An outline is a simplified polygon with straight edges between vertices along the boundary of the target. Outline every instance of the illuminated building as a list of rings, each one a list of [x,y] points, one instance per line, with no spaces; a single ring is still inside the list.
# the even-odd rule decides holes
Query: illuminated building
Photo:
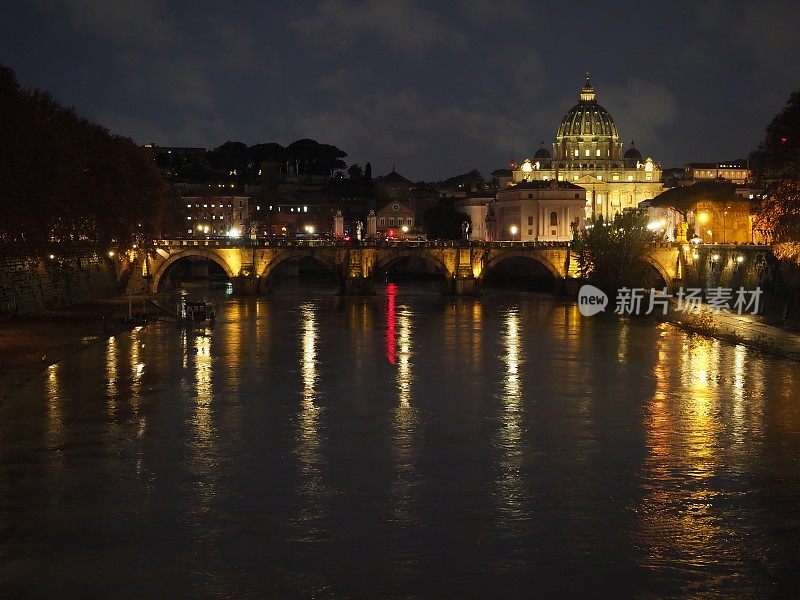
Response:
[[[246,237],[248,233],[250,202],[250,196],[184,196],[181,200],[185,203],[187,210],[187,234],[193,237]]]
[[[595,92],[587,75],[586,81],[580,92],[579,102],[567,112],[558,127],[552,153],[545,148],[544,141],[532,158],[527,158],[520,165],[512,164],[511,177],[500,177],[501,188],[539,181],[569,182],[586,189],[585,218],[592,219],[602,216],[607,219],[626,209],[637,208],[640,202],[652,199],[662,191],[662,168],[650,157],[644,157],[632,141],[630,147],[624,154],[616,124],[608,111],[597,103]]]
[[[738,160],[734,161],[727,161],[719,163],[690,163],[686,165],[682,185],[689,185],[698,181],[713,179],[723,179],[739,185],[743,185],[747,183],[750,177],[750,173],[745,160]]]
[[[516,184],[498,190],[496,202],[492,206],[495,223],[494,240],[525,241],[572,241],[574,229],[583,227],[585,220],[586,190],[582,187],[566,181],[521,181]]]
[[[402,202],[398,201],[394,201],[381,208],[377,213],[377,231],[379,236],[384,236],[388,238],[403,238],[405,235],[415,231],[415,213],[409,206]]]

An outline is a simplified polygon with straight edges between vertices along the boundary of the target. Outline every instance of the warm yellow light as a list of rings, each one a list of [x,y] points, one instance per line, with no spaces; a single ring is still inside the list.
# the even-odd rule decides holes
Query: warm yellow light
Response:
[[[700,223],[704,223],[707,222],[708,218],[708,215],[705,213],[699,213],[698,216]]]
[[[720,259],[720,255],[718,254],[714,254],[712,255],[712,259],[715,263],[716,262]]]
[[[198,231],[202,231],[203,230],[203,226],[202,225],[198,225],[197,227]]]
[[[109,251],[108,254],[109,257],[113,257],[115,255],[114,251]]]
[[[745,261],[744,256],[740,255],[739,254],[736,258],[736,262],[739,264],[741,264]]]
[[[694,251],[696,252],[693,252],[692,256],[694,260],[698,260],[700,256],[698,252]]]
[[[521,166],[521,170],[526,173],[530,173],[532,171],[532,167],[531,163],[529,159],[526,159]]]
[[[518,229],[516,225],[513,225],[510,227],[510,231],[512,235],[516,235]]]
[[[54,254],[50,254],[49,257],[51,260],[55,259],[55,258]]]
[[[405,225],[401,227],[403,233],[408,233],[409,229],[408,226]]]

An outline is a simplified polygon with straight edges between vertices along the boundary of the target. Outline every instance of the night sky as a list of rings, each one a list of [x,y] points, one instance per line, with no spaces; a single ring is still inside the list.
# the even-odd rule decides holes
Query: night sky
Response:
[[[542,139],[550,145],[561,117],[577,101],[586,70],[590,72],[600,103],[612,113],[626,147],[631,141],[666,167],[743,157],[759,143],[766,125],[800,84],[800,1],[610,2],[537,2],[513,0],[467,0],[463,2],[328,0],[321,2],[170,2],[158,0],[35,0],[6,6],[0,25],[0,61],[15,69],[22,86],[43,88],[78,112],[139,143],[215,147],[228,140],[287,143],[308,136],[348,151],[348,162],[372,162],[375,175],[386,173],[392,166],[411,179],[437,180],[476,168],[486,174],[534,152]]]

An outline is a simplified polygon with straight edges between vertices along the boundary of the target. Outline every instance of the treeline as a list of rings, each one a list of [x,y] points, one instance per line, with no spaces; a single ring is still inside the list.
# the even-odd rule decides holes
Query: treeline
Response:
[[[0,64],[0,222],[0,244],[25,244],[26,249],[35,251],[56,244],[87,244],[128,246],[138,238],[154,236],[164,225],[169,189],[149,155],[128,138],[110,134],[106,129],[76,114],[73,109],[62,106],[48,92],[22,90],[13,70]]]
[[[204,160],[176,153],[170,153],[157,149],[156,160],[159,167],[167,172],[175,179],[194,181],[217,181],[221,179],[235,181],[240,184],[257,183],[260,179],[262,163],[268,162],[277,166],[277,174],[294,174],[332,176],[346,167],[344,159],[348,154],[336,146],[320,143],[311,139],[300,139],[286,146],[276,143],[257,144],[250,146],[238,141],[229,141],[214,149],[207,152]]]

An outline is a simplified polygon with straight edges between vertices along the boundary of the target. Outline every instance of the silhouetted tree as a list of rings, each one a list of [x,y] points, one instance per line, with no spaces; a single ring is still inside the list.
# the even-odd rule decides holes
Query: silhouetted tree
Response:
[[[582,275],[591,283],[612,295],[621,287],[638,288],[649,288],[655,285],[655,271],[643,259],[654,243],[663,240],[663,234],[647,229],[648,221],[647,216],[637,212],[627,212],[621,215],[617,214],[611,222],[604,221],[602,217],[583,230],[577,244],[579,252],[579,263]]]
[[[425,211],[423,215],[422,222],[427,234],[430,239],[458,240],[463,238],[463,222],[471,223],[470,215],[457,211],[452,205],[446,204],[440,204]]]
[[[0,173],[0,212],[4,217],[0,222],[0,242],[23,243],[32,251],[52,243],[126,244],[142,236],[155,236],[163,227],[168,189],[150,155],[127,138],[109,134],[106,129],[78,116],[73,110],[60,105],[46,92],[21,90],[12,69],[0,66]]]
[[[364,175],[363,171],[357,163],[353,163],[347,170],[349,177],[353,180],[362,179]]]
[[[755,180],[763,182],[771,187],[777,187],[782,179],[800,179],[800,90],[796,90],[791,95],[787,103],[766,128],[765,137],[757,149],[750,156],[750,166]]]

